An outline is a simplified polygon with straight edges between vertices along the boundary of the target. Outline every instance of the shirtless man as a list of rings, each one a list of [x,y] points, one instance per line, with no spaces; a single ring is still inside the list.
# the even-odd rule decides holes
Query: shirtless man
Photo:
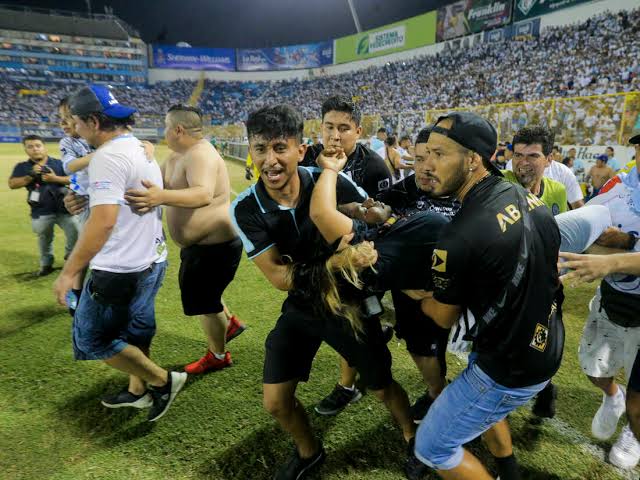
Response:
[[[615,173],[612,168],[607,165],[608,158],[605,154],[597,156],[596,163],[590,170],[588,176],[593,187],[592,197],[595,197],[599,192],[602,187],[607,181],[615,176]]]
[[[208,352],[200,359],[184,367],[188,374],[198,374],[227,367],[232,364],[230,352],[225,351],[225,343],[241,333],[246,328],[236,317],[230,314],[222,301],[222,293],[234,277],[241,258],[242,245],[233,228],[229,214],[230,200],[230,186],[228,174],[224,161],[212,145],[203,138],[202,115],[198,108],[182,105],[175,105],[170,108],[165,119],[165,136],[168,146],[173,152],[162,166],[165,190],[149,182],[143,182],[146,190],[128,190],[125,199],[142,214],[158,205],[167,205],[167,222],[170,234],[175,243],[181,247],[181,261],[179,280],[184,314],[190,316],[201,315],[201,324],[208,341]]]

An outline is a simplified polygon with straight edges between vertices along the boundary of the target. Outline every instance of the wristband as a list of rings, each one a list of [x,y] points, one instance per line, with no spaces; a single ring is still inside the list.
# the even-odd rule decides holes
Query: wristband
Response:
[[[637,242],[638,238],[634,233],[628,232],[627,233],[627,234],[629,238],[628,242],[625,248],[627,250],[634,250],[635,246]]]

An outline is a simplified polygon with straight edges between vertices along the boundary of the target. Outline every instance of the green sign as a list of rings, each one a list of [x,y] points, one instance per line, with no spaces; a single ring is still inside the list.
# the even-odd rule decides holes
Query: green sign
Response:
[[[592,1],[593,0],[515,0],[514,11],[514,21],[517,21],[550,13],[552,13],[558,10],[574,6]]]
[[[335,63],[344,63],[378,56],[428,45],[435,43],[436,10],[428,13],[407,19],[403,21],[390,24],[379,28],[337,39],[334,44],[335,58]]]

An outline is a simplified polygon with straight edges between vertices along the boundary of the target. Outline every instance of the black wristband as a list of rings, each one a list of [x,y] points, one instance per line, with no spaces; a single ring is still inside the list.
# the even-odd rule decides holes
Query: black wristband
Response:
[[[638,237],[634,234],[630,232],[626,232],[629,238],[628,242],[625,248],[627,250],[632,250],[634,249],[638,239]]]

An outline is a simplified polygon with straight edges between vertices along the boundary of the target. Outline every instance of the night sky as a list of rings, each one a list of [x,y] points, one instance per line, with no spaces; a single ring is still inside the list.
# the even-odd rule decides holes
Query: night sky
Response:
[[[356,29],[346,0],[90,0],[93,13],[104,13],[104,5],[111,5],[115,14],[140,31],[143,41],[171,44],[184,40],[194,46],[229,47],[264,47],[320,41],[356,33]],[[372,28],[430,11],[441,5],[451,3],[456,0],[353,0],[363,30]],[[5,4],[71,10],[87,12],[87,0],[61,0],[57,1],[29,0],[1,0]]]

